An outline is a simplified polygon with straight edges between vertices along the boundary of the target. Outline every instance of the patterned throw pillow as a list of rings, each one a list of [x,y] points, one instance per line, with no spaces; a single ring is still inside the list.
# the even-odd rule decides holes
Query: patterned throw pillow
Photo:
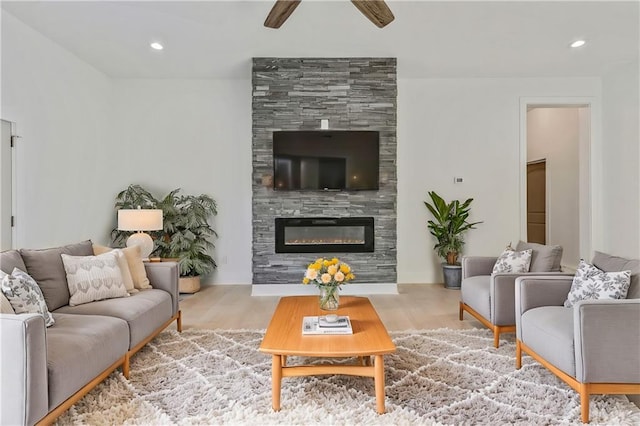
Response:
[[[564,303],[564,307],[573,307],[578,301],[585,300],[618,299],[625,299],[630,285],[630,271],[610,272],[605,272],[590,264],[581,259],[575,274],[567,299]]]
[[[53,325],[55,321],[48,309],[43,295],[40,288],[33,278],[26,273],[15,267],[11,275],[5,273],[0,271],[2,293],[9,301],[13,309],[16,314],[29,313],[36,313],[42,315],[45,321],[46,328]]]
[[[66,273],[70,296],[69,305],[74,306],[95,301],[112,298],[125,297],[129,295],[124,283],[118,261],[118,253],[112,251],[96,256],[72,256],[64,254],[61,255]]]
[[[514,251],[509,245],[498,258],[494,265],[492,273],[525,273],[529,271],[532,253],[532,249],[529,249],[521,251]]]

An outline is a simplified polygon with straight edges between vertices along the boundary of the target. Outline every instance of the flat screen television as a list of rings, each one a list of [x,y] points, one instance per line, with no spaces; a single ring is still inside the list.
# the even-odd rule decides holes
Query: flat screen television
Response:
[[[273,162],[274,166],[273,189],[280,190],[377,190],[379,186],[379,131],[315,130],[317,131],[273,131]]]

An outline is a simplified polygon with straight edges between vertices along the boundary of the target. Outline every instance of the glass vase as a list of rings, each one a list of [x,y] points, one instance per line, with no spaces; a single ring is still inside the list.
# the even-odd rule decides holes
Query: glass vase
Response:
[[[339,305],[339,292],[337,286],[320,286],[320,292],[319,301],[320,309],[329,311],[333,311],[338,309]]]

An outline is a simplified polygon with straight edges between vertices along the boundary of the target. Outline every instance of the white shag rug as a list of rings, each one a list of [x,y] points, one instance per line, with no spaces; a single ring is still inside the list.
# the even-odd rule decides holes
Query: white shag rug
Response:
[[[379,415],[375,412],[375,395],[373,379],[348,376],[329,376],[282,378],[281,412],[271,410],[271,357],[258,351],[264,330],[187,330],[182,333],[165,331],[132,358],[130,381],[117,370],[60,418],[57,424],[124,425],[198,424],[305,425],[411,425],[506,424],[549,425],[580,424],[579,395],[528,356],[523,357],[523,369],[515,370],[515,345],[513,339],[501,341],[500,349],[493,348],[493,337],[489,330],[438,330],[390,333],[397,347],[396,353],[385,356],[387,414]],[[592,425],[640,425],[640,410],[624,396],[591,396],[590,415]],[[319,361],[290,357],[289,364]]]

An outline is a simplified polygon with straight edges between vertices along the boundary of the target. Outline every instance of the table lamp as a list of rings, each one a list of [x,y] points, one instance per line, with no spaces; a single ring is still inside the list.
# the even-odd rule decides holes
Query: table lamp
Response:
[[[139,209],[122,209],[118,210],[118,230],[125,231],[136,231],[126,241],[127,248],[138,244],[141,249],[141,255],[144,260],[148,259],[154,247],[153,239],[143,231],[163,230],[163,217],[161,209]]]

